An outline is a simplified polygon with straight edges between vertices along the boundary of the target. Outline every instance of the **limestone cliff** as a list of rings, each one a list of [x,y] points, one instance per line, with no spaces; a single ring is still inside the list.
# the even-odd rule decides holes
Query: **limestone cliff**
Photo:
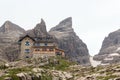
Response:
[[[0,28],[0,59],[4,59],[10,61],[12,61],[18,58],[18,47],[17,42],[20,36],[25,33],[25,30],[20,27],[17,25],[9,21],[6,21]]]
[[[111,63],[109,64],[116,63],[120,62],[120,30],[116,30],[118,31],[111,32],[108,36],[109,37],[105,37],[104,42],[103,40],[102,46],[99,53],[93,57],[95,58],[93,59],[97,60],[102,61],[102,63],[106,64],[107,63]]]
[[[58,25],[52,28],[49,32],[50,35],[55,36],[56,40],[56,41],[58,45],[61,49],[65,50],[65,54],[67,58],[68,57],[70,60],[75,61],[81,64],[86,65],[90,65],[89,56],[88,50],[86,44],[77,36],[72,27],[72,18],[70,17],[68,18],[67,18],[59,23]]]

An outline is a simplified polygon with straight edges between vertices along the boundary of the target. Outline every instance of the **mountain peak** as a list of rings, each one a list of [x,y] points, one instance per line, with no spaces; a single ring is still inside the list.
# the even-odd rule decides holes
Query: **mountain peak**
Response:
[[[72,27],[72,19],[73,18],[69,17],[67,18],[62,21],[57,25],[50,30],[49,33],[51,35],[55,37],[57,41],[56,41],[60,48],[64,50],[65,50],[65,55],[70,58],[70,60],[76,61],[81,64],[86,65],[90,65],[89,58],[89,54],[86,44],[77,36]]]
[[[38,36],[42,36],[47,34],[46,25],[44,20],[42,19],[41,18],[41,22],[37,24],[35,28],[34,29],[35,35]]]
[[[46,25],[45,24],[45,23],[44,19],[41,18],[41,20],[40,24]]]
[[[94,56],[94,60],[102,61],[100,62],[103,64],[114,64],[112,63],[116,64],[114,63],[120,63],[120,29],[118,30],[117,30],[113,32],[109,33],[110,34],[106,37],[104,39],[100,50],[99,53]]]
[[[72,17],[69,17],[63,20],[57,25],[50,30],[50,32],[55,31],[63,32],[68,33],[74,32],[72,26]]]
[[[69,24],[70,22],[72,27],[72,17],[67,17],[69,18],[66,18],[59,23],[61,24],[65,24],[69,22]]]
[[[56,27],[61,28],[72,28],[72,17],[67,17],[69,18],[66,18],[59,23]],[[58,27],[58,25],[59,25],[59,26]]]
[[[41,22],[37,24],[34,28],[35,29],[33,29],[29,31],[28,30],[28,34],[34,36],[34,37],[38,37],[42,36],[47,35],[46,25],[44,20],[42,19],[41,18]]]
[[[12,27],[13,25],[16,25],[11,22],[11,21],[9,21],[9,20],[5,21],[5,23],[2,25],[2,27],[9,28]],[[12,26],[11,26],[12,25]]]
[[[14,31],[19,31],[24,32],[26,31],[17,25],[8,20],[6,21],[5,22],[0,28],[0,32],[5,33],[11,32]]]
[[[11,23],[12,25],[12,22],[8,20],[7,21],[6,20],[4,24],[8,24]]]

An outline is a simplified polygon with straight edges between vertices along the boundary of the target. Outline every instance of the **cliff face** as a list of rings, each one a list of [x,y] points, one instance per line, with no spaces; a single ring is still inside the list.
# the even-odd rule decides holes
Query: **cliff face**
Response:
[[[17,25],[9,21],[6,21],[0,28],[0,33],[7,33],[14,32],[18,33],[18,32],[22,34],[22,33],[26,31]]]
[[[16,43],[21,35],[25,33],[25,30],[21,28],[17,25],[9,21],[6,21],[0,28],[0,59],[5,59],[6,60],[13,61],[13,60],[18,58],[18,47],[17,43]]]
[[[116,63],[120,62],[120,30],[116,30],[118,31],[115,31],[109,34],[107,38],[106,36],[102,44],[102,46],[98,55],[95,55],[94,58],[95,60],[99,60],[103,62],[101,63],[112,63],[110,64],[115,63]]]
[[[68,18],[67,18],[59,23],[58,25],[52,28],[49,32],[49,34],[55,37],[56,39],[56,41],[58,45],[61,49],[65,50],[65,54],[67,58],[68,57],[70,60],[75,61],[81,64],[86,65],[90,65],[89,56],[88,50],[86,44],[77,36],[72,27],[72,18],[70,17]]]

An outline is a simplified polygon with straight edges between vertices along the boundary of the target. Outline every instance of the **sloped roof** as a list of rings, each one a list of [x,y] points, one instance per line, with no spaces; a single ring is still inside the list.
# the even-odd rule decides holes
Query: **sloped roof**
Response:
[[[50,41],[54,42],[54,38],[51,36],[46,36],[34,37],[29,36],[31,35],[26,34],[25,36],[21,37],[20,38],[18,42],[21,42],[24,38],[28,37],[34,41],[37,42],[52,42]]]
[[[28,34],[23,37],[20,37],[19,41],[17,42],[21,42],[24,38],[28,37],[34,41],[35,41],[33,37],[30,37]]]

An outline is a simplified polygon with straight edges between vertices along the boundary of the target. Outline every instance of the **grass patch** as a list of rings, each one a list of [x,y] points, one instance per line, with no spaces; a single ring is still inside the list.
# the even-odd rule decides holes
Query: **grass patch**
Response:
[[[27,72],[31,71],[31,68],[27,67],[22,67],[24,68],[20,68],[10,69],[8,71],[9,74],[16,74],[22,72]]]
[[[1,78],[0,76],[0,80],[5,80],[3,79],[7,76],[2,76]]]
[[[52,76],[47,74],[42,74],[41,80],[52,80]]]
[[[0,76],[0,80],[4,80],[4,78],[9,77],[13,78],[11,79],[14,80],[19,80],[19,78],[15,75],[18,73],[24,72],[28,72],[31,71],[31,68],[27,67],[25,67],[21,68],[10,69],[6,70],[8,71],[5,73],[9,75],[5,75],[1,77]]]
[[[4,70],[8,68],[3,64],[4,65],[0,65],[0,70]]]
[[[98,75],[97,80],[105,80],[112,79],[117,77],[119,77],[114,75],[110,75],[108,76],[99,76]]]
[[[75,64],[75,62],[71,62],[67,60],[60,57],[54,57],[54,58],[50,58],[49,60],[49,64],[42,66],[42,68],[49,69],[62,70],[63,70],[63,71],[68,69],[69,66]],[[55,59],[59,62],[56,63],[55,64],[54,59]]]

